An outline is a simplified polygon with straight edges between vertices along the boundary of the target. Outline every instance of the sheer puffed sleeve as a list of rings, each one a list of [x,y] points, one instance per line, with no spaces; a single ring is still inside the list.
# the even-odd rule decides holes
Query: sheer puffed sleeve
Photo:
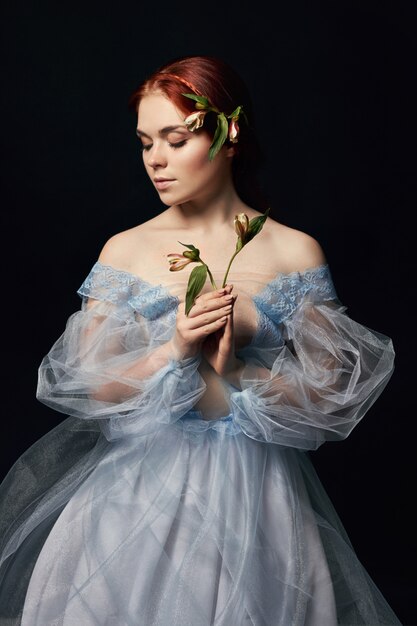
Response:
[[[267,346],[257,349],[255,345],[245,357],[246,365],[241,378],[242,391],[232,393],[231,398],[235,419],[245,434],[254,439],[307,450],[317,449],[324,441],[345,439],[384,389],[393,371],[394,353],[392,342],[389,338],[352,320],[338,299],[332,281],[328,264],[310,270],[279,276],[254,298],[260,313],[266,316],[282,340],[273,349]]]
[[[129,273],[105,266],[97,262],[78,291],[82,299],[81,309],[70,316],[64,332],[42,361],[39,370],[37,399],[59,411],[86,420],[100,420],[100,427],[109,440],[130,434],[146,434],[163,424],[177,420],[191,408],[204,392],[205,384],[198,372],[199,357],[176,361],[168,343],[175,327],[176,299],[165,290],[152,286]]]

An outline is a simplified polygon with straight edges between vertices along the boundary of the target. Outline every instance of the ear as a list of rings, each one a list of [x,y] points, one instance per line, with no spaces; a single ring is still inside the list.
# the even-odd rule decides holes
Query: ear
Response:
[[[233,145],[231,145],[226,147],[226,156],[229,158],[231,158],[235,156],[236,152],[235,146]]]

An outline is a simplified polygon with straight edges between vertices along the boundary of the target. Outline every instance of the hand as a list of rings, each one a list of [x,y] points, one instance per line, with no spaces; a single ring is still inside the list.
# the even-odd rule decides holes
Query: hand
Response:
[[[220,376],[228,378],[229,376],[233,379],[238,371],[242,368],[243,362],[238,359],[235,354],[234,333],[234,324],[233,307],[238,295],[235,295],[231,303],[232,307],[230,314],[228,315],[225,323],[222,327],[211,334],[205,340],[202,347],[203,356],[216,372]],[[232,285],[227,288],[230,295],[233,287]]]
[[[231,286],[226,288],[205,293],[198,296],[188,316],[185,315],[185,303],[179,304],[177,316],[175,332],[171,342],[176,358],[183,359],[196,356],[201,349],[204,342],[211,334],[216,333],[225,327],[233,309],[234,298],[231,294]]]

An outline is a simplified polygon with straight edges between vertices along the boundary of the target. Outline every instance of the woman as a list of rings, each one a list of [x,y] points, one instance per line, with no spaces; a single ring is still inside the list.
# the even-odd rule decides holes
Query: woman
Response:
[[[395,354],[390,339],[351,320],[337,297],[324,254],[317,241],[266,216],[255,177],[259,153],[253,130],[250,100],[240,78],[219,59],[192,55],[165,65],[144,82],[129,101],[137,114],[137,134],[142,144],[144,165],[166,209],[156,217],[109,239],[79,291],[83,307],[69,318],[66,329],[40,365],[38,400],[70,416],[17,461],[2,487],[5,525],[0,605],[4,622],[35,626],[55,625],[232,626],[400,624],[361,564],[305,453],[328,441],[346,438],[389,382]]]

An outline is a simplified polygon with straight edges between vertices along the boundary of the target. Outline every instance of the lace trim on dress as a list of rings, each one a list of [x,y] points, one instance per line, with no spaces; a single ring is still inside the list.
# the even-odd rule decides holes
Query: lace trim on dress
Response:
[[[327,263],[322,265],[302,271],[297,271],[286,274],[281,273],[266,285],[264,289],[253,297],[254,303],[273,321],[278,324],[290,317],[306,294],[311,294],[315,300],[321,301],[337,299],[336,291],[331,276],[330,269]]]
[[[154,285],[132,273],[105,265],[97,261],[94,265],[89,274],[77,292],[81,297],[102,300],[121,305],[126,303],[135,311],[151,320],[176,309],[179,303],[179,299],[171,294],[165,285]],[[253,303],[274,322],[278,324],[282,322],[292,314],[306,294],[312,294],[315,300],[324,301],[338,298],[333,283],[328,264],[324,264],[301,271],[296,271],[289,273],[280,273],[273,279],[257,294],[253,295]]]
[[[122,304],[127,303],[135,311],[147,318],[152,320],[178,307],[178,298],[169,293],[164,285],[154,285],[131,273],[105,265],[97,261],[92,268],[89,274],[77,292],[82,298],[90,298],[110,302],[114,304]]]

